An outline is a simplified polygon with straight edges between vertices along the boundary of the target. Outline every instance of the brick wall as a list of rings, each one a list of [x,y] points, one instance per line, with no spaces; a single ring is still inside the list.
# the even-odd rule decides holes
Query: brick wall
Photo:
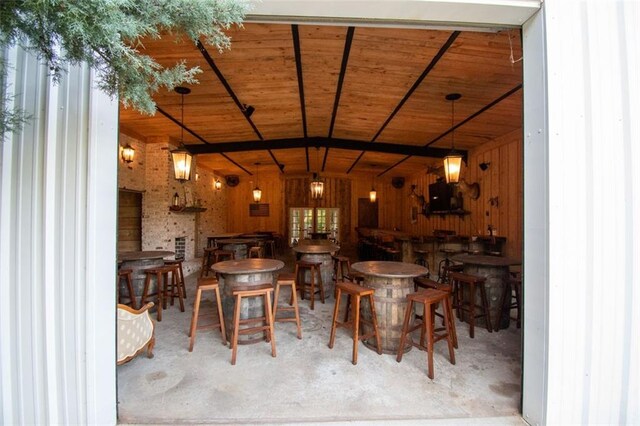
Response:
[[[197,167],[197,157],[192,165],[199,176],[198,181],[192,180],[182,184],[174,179],[170,151],[176,148],[167,138],[150,138],[146,144],[128,136],[121,134],[120,139],[123,146],[129,143],[136,151],[134,162],[128,165],[121,161],[119,168],[119,187],[143,191],[142,222],[142,250],[175,250],[175,237],[185,237],[185,261],[202,255],[202,248],[206,246],[206,238],[213,232],[226,232],[227,216],[227,200],[225,187],[219,191],[213,190],[214,171]],[[200,213],[190,213],[170,212],[169,207],[176,192],[179,196],[183,205],[187,197],[191,200],[191,204],[197,204],[208,209]]]

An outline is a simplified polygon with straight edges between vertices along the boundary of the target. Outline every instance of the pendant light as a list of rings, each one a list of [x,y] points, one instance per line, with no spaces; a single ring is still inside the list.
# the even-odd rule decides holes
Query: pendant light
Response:
[[[178,149],[171,151],[174,168],[175,179],[183,183],[189,180],[191,175],[192,155],[185,149],[184,144],[184,95],[189,94],[191,90],[185,87],[176,87],[174,90],[181,95],[181,133],[180,146]]]
[[[255,163],[256,167],[256,186],[254,190],[253,191],[253,198],[255,203],[259,203],[261,200],[262,191],[260,189],[258,185],[258,171],[260,163]]]
[[[444,159],[444,168],[446,180],[447,183],[458,183],[460,175],[462,159],[462,155],[454,150],[454,134],[455,130],[453,130],[454,124],[454,107],[455,101],[461,99],[461,94],[457,93],[453,93],[446,95],[445,100],[451,101],[452,115],[452,122],[451,151]]]
[[[375,203],[377,199],[377,193],[374,186],[375,175],[372,175],[372,187],[370,192],[369,193],[369,199],[371,203]],[[372,166],[375,167],[375,165]]]
[[[320,148],[316,146],[316,168],[318,172],[313,174],[313,178],[310,184],[311,198],[314,199],[322,199],[324,192],[324,182],[320,179],[319,172],[318,154]]]

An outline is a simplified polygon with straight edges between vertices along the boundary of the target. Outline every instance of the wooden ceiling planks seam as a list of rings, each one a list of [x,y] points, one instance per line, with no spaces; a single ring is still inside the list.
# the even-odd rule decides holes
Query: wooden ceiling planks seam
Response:
[[[189,134],[184,143],[212,143],[248,141],[255,137],[240,107],[245,103],[255,107],[253,119],[264,140],[264,154],[233,153],[226,156],[206,155],[199,157],[199,163],[225,174],[233,174],[239,165],[250,166],[256,160],[272,163],[273,171],[283,172],[281,165],[287,165],[287,173],[299,173],[310,169],[309,159],[305,165],[303,148],[277,151],[277,160],[269,148],[269,140],[325,136],[340,139],[422,146],[446,147],[445,132],[451,131],[451,118],[443,95],[453,90],[464,94],[459,106],[461,121],[469,117],[521,82],[521,65],[507,59],[521,56],[520,39],[513,31],[492,33],[461,32],[424,79],[395,111],[396,107],[451,35],[451,31],[360,27],[352,29],[351,40],[347,42],[350,29],[346,26],[296,25],[299,41],[297,55],[292,25],[247,23],[244,30],[232,29],[232,50],[224,53],[211,52],[211,56],[237,95],[239,102],[234,102],[208,69],[199,77],[203,84],[192,87],[193,92],[185,103],[185,124],[202,139]],[[521,96],[515,96],[461,124],[455,130],[457,148],[470,149],[521,126]],[[322,171],[346,173],[345,158],[359,164],[357,170],[371,170],[379,175],[381,169],[402,167],[399,173],[414,173],[422,160],[407,161],[396,154],[357,153],[333,148],[325,150]],[[144,43],[148,52],[166,65],[184,58],[189,64],[203,66],[206,62],[195,47],[185,44],[172,45],[172,39]],[[122,115],[122,127],[143,135],[168,135],[176,140],[180,127],[160,114],[152,118],[141,117],[129,111]],[[160,108],[171,116],[179,110],[179,98],[170,92],[156,96]],[[375,161],[377,170],[372,170],[368,163]]]

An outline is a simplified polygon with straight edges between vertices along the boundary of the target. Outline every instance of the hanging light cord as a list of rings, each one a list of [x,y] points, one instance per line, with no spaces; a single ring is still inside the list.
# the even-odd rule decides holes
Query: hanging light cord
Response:
[[[454,149],[454,141],[455,129],[453,129],[454,125],[454,115],[455,113],[454,108],[455,100],[452,100],[452,111],[451,126],[453,130],[452,131],[452,141],[451,146],[452,152]]]
[[[184,145],[184,137],[183,139],[184,133],[184,94],[181,94],[181,147],[185,146]]]

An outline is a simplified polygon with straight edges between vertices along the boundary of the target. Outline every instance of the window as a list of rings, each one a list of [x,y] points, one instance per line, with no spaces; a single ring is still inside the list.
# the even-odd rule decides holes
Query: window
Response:
[[[291,208],[289,218],[289,245],[296,245],[300,239],[305,239],[310,238],[310,232],[329,232],[329,238],[339,241],[339,208]]]

